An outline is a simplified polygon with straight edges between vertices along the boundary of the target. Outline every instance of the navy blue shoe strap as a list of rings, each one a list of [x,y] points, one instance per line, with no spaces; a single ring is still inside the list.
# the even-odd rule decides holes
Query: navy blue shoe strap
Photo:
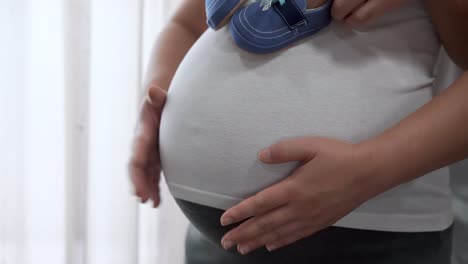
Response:
[[[274,3],[273,6],[291,30],[306,23],[307,21],[300,8],[296,5],[295,1],[291,0],[287,0],[282,6],[279,1]]]

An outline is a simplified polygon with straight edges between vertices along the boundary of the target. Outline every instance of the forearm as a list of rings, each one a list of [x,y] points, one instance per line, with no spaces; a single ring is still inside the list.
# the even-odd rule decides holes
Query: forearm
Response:
[[[377,194],[388,189],[409,181],[433,171],[468,157],[468,71],[443,93],[432,100],[417,111],[393,127],[376,137],[359,144],[367,155],[370,164],[369,179]]]
[[[145,84],[155,83],[161,88],[168,90],[173,77],[180,63],[193,44],[198,38],[181,25],[171,22],[166,27],[160,35],[153,47],[148,67],[148,70],[145,77]]]
[[[174,75],[180,63],[191,47],[206,29],[204,8],[203,1],[199,0],[184,0],[176,13],[168,23],[159,36],[154,44],[149,62],[148,69],[145,76],[144,84],[147,89],[153,84],[167,91]]]

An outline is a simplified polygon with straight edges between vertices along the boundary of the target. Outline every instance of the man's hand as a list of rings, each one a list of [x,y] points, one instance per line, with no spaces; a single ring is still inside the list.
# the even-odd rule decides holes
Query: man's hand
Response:
[[[226,249],[237,244],[238,251],[243,255],[255,249],[266,245],[268,250],[272,250],[285,246],[310,235],[333,224],[364,202],[380,192],[371,182],[372,168],[371,156],[364,151],[357,145],[326,138],[307,137],[283,141],[273,145],[260,153],[260,159],[264,162],[273,164],[291,161],[302,161],[301,165],[286,179],[258,193],[226,211],[220,219],[222,225],[232,224],[251,217],[237,227],[225,234],[221,242]]]
[[[395,9],[410,1],[411,0],[335,0],[333,4],[332,10],[332,14],[333,18],[337,21],[343,22],[348,25],[352,27],[361,27],[371,22],[376,18],[386,13],[387,12]]]
[[[133,144],[133,150],[129,165],[129,173],[137,196],[141,198],[141,202],[144,203],[149,199],[153,200],[153,206],[157,207],[160,203],[159,184],[161,168],[159,153],[159,130],[161,113],[165,103],[166,95],[166,91],[154,85],[149,87],[149,95],[143,100],[137,130]]]

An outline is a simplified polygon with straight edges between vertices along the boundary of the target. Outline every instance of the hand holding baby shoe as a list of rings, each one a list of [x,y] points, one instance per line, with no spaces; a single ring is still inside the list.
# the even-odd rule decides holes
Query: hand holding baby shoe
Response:
[[[364,26],[371,22],[378,17],[388,12],[400,7],[410,0],[335,0],[333,4],[332,11],[332,16],[335,20],[343,22],[348,25],[352,27],[359,27]]]

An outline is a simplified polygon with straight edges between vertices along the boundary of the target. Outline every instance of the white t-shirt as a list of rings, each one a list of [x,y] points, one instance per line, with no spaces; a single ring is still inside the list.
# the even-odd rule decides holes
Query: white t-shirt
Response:
[[[313,36],[284,51],[267,55],[257,55],[244,52],[234,45],[227,28],[217,32],[208,29],[185,56],[173,80],[162,116],[160,131],[160,149],[163,171],[171,193],[176,197],[216,208],[227,209],[288,176],[299,163],[295,162],[274,165],[261,163],[257,158],[257,151],[283,139],[304,136],[322,136],[355,142],[367,139],[382,132],[413,112],[431,99],[434,91],[434,68],[440,46],[422,1],[412,1],[406,7],[388,14],[363,30],[352,30],[335,23]],[[443,168],[415,180],[392,189],[368,201],[334,225],[345,227],[375,230],[409,232],[443,230],[453,222],[448,168]]]

